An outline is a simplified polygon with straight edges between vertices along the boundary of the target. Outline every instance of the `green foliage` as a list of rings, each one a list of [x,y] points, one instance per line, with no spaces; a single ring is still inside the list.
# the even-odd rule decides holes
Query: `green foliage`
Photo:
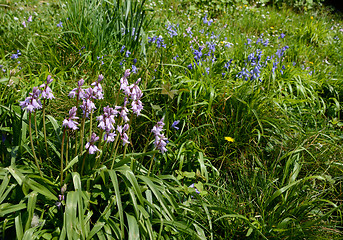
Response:
[[[342,120],[342,79],[343,27],[341,19],[320,6],[322,1],[295,0],[291,1],[202,1],[104,1],[30,1],[18,0],[1,3],[0,26],[0,101],[0,205],[0,239],[305,239],[341,239],[342,213]],[[124,97],[120,92],[120,80],[125,69],[131,69],[130,85],[141,79],[139,86],[143,91],[142,101],[145,106],[140,117],[131,118],[129,131],[130,145],[123,146],[120,138],[114,143],[106,143],[96,120],[104,106],[116,107],[122,104]],[[100,73],[104,75],[103,87],[104,99],[94,102],[97,108],[89,118],[83,117],[80,108],[76,113],[81,131],[67,130],[62,124],[72,106],[79,106],[82,102],[66,97],[80,78],[85,80],[84,89],[91,87],[91,83]],[[56,99],[44,102],[44,109],[31,114],[21,110],[17,103],[27,97],[33,86],[38,86],[51,74],[54,79],[51,87]],[[150,129],[164,117],[163,135],[168,139],[167,152],[162,154],[154,148],[154,134]],[[102,139],[95,144],[100,151],[91,155],[85,145],[94,131]],[[34,21],[27,22],[31,14]],[[118,116],[116,125],[122,121]]]
[[[145,54],[145,40],[146,42],[145,29],[147,28],[148,22],[144,5],[145,1],[118,0],[110,1],[96,0],[98,1],[68,1],[65,6],[64,24],[65,28],[63,32],[63,40],[62,44],[71,50],[75,49],[79,50],[85,47],[91,54],[93,60],[97,57],[107,54],[115,55],[119,53],[120,48],[124,45],[128,51],[139,51]]]

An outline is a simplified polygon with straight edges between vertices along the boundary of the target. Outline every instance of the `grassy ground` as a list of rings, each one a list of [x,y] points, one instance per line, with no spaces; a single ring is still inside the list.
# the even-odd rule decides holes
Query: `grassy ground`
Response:
[[[78,239],[290,239],[342,239],[342,143],[343,43],[343,22],[341,16],[322,6],[307,4],[282,5],[279,0],[274,3],[221,1],[125,1],[120,4],[114,1],[17,1],[1,2],[0,25],[0,90],[1,171],[0,202],[1,238]],[[67,96],[81,78],[85,81],[83,89],[95,92],[101,80],[103,99],[94,92],[83,98],[95,103],[96,108],[85,114],[80,108],[76,113],[79,130],[70,130],[62,123],[71,107],[81,105],[82,101]],[[122,144],[125,130],[101,129],[99,117],[107,105],[121,111],[127,104],[129,113],[128,130],[129,144]],[[55,98],[42,100],[42,109],[31,112],[20,108],[19,102],[24,101],[34,86],[40,86],[49,76],[54,79],[50,85]],[[117,133],[115,142],[100,140],[95,144],[100,150],[93,155],[87,142],[92,145],[92,132],[101,137]],[[141,114],[136,115],[132,102],[136,101],[133,92],[135,86],[143,90],[143,96],[138,97],[143,103]],[[129,86],[130,95],[123,93],[123,77],[126,69],[130,69]],[[121,128],[126,121],[121,114],[113,118]]]

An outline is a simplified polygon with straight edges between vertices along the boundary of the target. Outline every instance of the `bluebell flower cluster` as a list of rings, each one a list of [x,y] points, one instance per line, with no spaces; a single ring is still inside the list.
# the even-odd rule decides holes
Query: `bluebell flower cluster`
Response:
[[[257,79],[261,81],[261,69],[266,65],[261,62],[262,54],[262,50],[257,49],[255,54],[254,52],[248,55],[247,60],[246,58],[245,67],[235,76],[239,78],[244,78],[244,80],[253,80]],[[252,70],[247,70],[250,69]]]
[[[69,118],[65,119],[64,120],[62,126],[64,127],[68,127],[69,129],[76,130],[78,129],[77,125],[79,124],[75,121],[72,120],[80,119],[76,116],[77,111],[77,107],[75,105],[74,108],[73,106],[71,110],[70,108],[69,114]]]
[[[39,86],[41,87],[33,87],[32,93],[29,93],[29,95],[24,101],[20,101],[20,105],[22,109],[32,113],[36,111],[37,109],[41,109],[42,108],[42,104],[40,100],[40,98],[47,99],[53,99],[54,97],[52,91],[48,85],[49,84],[53,81],[53,80],[50,75],[47,78],[47,82]],[[42,90],[39,88],[43,88]]]
[[[155,148],[160,150],[162,154],[166,152],[167,150],[166,146],[168,142],[168,140],[162,132],[163,130],[163,126],[165,125],[164,121],[164,117],[152,128],[151,132],[154,133],[155,139],[154,144]]]
[[[19,50],[17,50],[17,53],[11,55],[11,59],[14,60],[18,59],[19,57],[20,55],[21,57],[21,54]]]
[[[214,22],[213,21],[212,19],[208,20],[207,17],[207,13],[203,18],[203,23],[209,25],[207,26],[212,26],[210,25]]]
[[[168,33],[172,39],[174,36],[178,36],[177,29],[176,27],[178,27],[178,24],[177,26],[170,24],[168,25],[166,25]]]
[[[152,37],[154,38],[148,37],[149,43],[156,43],[157,48],[162,48],[160,47],[166,48],[166,44],[164,44],[164,40],[162,36],[157,37],[157,36]]]
[[[92,133],[91,137],[89,142],[86,143],[85,147],[89,152],[89,154],[93,154],[99,151],[100,151],[96,145],[95,146],[95,142],[99,140],[99,137],[95,134],[97,133]]]

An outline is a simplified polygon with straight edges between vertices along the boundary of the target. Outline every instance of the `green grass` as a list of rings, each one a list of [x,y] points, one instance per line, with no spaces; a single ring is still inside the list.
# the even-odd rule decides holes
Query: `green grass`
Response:
[[[309,1],[296,2],[272,1],[157,1],[153,0],[139,1],[17,1],[1,2],[0,25],[0,132],[2,139],[0,146],[0,239],[252,239],[342,239],[342,125],[342,82],[343,26],[342,15],[334,15],[329,9]],[[128,77],[129,85],[141,78],[138,85],[143,92],[141,100],[144,106],[140,116],[130,115],[128,135],[131,143],[123,147],[117,131],[117,140],[111,144],[101,140],[95,144],[101,151],[96,154],[89,154],[85,146],[94,131],[101,138],[103,132],[96,117],[103,113],[103,107],[122,106],[125,99],[119,85],[126,69],[134,70],[133,64],[138,69]],[[81,78],[85,80],[84,89],[92,86],[100,74],[105,75],[102,84],[104,99],[94,100],[96,108],[89,118],[84,117],[80,108],[76,113],[81,131],[66,130],[62,123],[71,108],[83,103],[67,96]],[[46,81],[48,74],[55,80],[49,85],[56,98],[47,101],[44,109],[32,114],[22,110],[19,105],[33,89]],[[150,129],[164,117],[163,135],[168,139],[167,152],[162,154],[154,144],[155,138]],[[116,124],[121,125],[124,120],[117,115]],[[180,121],[175,129],[172,125],[176,120]],[[67,189],[60,190],[66,183]]]

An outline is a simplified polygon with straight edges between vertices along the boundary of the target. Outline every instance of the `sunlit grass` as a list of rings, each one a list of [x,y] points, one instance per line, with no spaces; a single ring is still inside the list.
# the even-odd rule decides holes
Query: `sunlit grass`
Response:
[[[0,24],[0,110],[1,158],[0,213],[2,238],[91,239],[181,239],[316,239],[323,235],[330,239],[341,239],[342,177],[342,86],[343,22],[324,8],[314,5],[275,5],[264,6],[260,3],[243,4],[239,1],[139,1],[123,1],[121,6],[117,1],[18,1],[1,3]],[[96,118],[105,106],[121,106],[124,102],[121,80],[126,69],[131,69],[129,86],[141,78],[139,85],[143,92],[142,100],[144,108],[139,117],[130,117],[129,144],[107,143],[102,139],[95,145],[101,150],[96,155],[89,154],[86,145],[93,133],[103,137]],[[98,99],[92,117],[86,118],[79,108],[76,113],[81,131],[66,130],[62,123],[73,106],[79,107],[82,103],[67,96],[81,78],[85,80],[84,89],[91,87],[100,74],[104,75],[102,86],[104,99]],[[19,107],[19,101],[23,101],[35,86],[42,84],[49,74],[55,79],[50,85],[56,98],[46,101],[45,112],[28,113]],[[157,144],[156,136],[167,140],[165,150]],[[163,126],[157,135],[152,127]],[[118,116],[116,125],[124,121]]]

